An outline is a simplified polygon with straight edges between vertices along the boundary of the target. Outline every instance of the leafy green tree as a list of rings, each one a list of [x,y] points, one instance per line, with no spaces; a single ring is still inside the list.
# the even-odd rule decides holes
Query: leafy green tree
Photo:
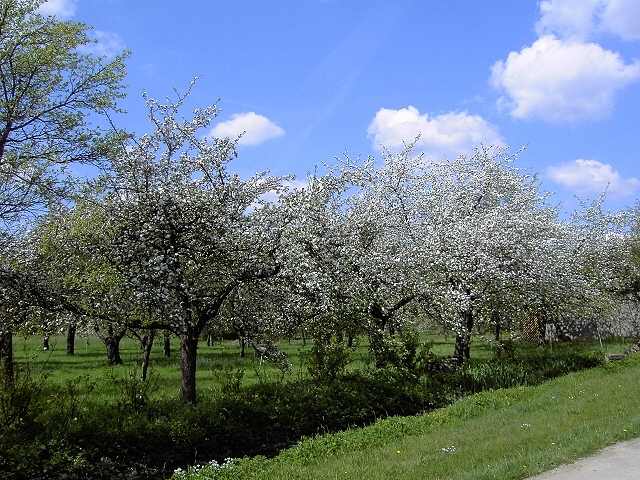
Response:
[[[41,271],[41,283],[48,283],[48,291],[56,291],[57,311],[49,312],[48,322],[39,321],[45,331],[53,331],[74,325],[95,334],[105,345],[108,364],[121,364],[119,345],[132,323],[142,323],[142,315],[123,278],[100,253],[113,239],[114,231],[101,228],[106,221],[102,210],[91,204],[79,202],[70,209],[49,214],[34,230],[31,236],[35,244],[34,263]]]
[[[24,264],[24,248],[15,248],[32,221],[51,207],[67,198],[74,185],[66,170],[70,164],[99,162],[114,140],[111,131],[99,128],[97,118],[116,108],[116,103],[124,94],[123,83],[126,52],[112,59],[101,58],[92,53],[90,27],[79,22],[63,21],[40,15],[37,9],[45,2],[36,0],[1,0],[0,5],[0,299],[2,303],[0,322],[0,357],[7,373],[5,377],[10,378],[12,332],[18,327],[20,316],[15,309],[24,307],[24,293],[29,292],[29,302],[47,295],[34,295],[38,281],[14,266]]]

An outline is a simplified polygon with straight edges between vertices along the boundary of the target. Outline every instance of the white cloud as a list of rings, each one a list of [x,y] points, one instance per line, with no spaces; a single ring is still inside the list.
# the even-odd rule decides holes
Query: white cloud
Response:
[[[58,17],[62,19],[66,19],[70,18],[75,14],[76,10],[76,6],[77,0],[49,0],[41,5],[38,10],[40,14],[47,16],[50,15]]]
[[[126,47],[124,42],[120,36],[115,33],[96,30],[91,35],[93,42],[81,47],[81,50],[86,53],[90,53],[100,57],[104,57],[109,58],[114,57],[122,52]]]
[[[596,14],[603,0],[545,0],[540,2],[539,6],[540,10],[540,18],[536,24],[536,30],[539,35],[554,34],[562,37],[577,38],[583,39],[588,37],[594,28],[596,20]]]
[[[640,1],[636,0],[542,0],[540,4],[540,18],[536,25],[536,30],[540,35],[553,34],[563,38],[586,39],[599,32],[606,32],[620,37],[626,40],[640,40]]]
[[[548,34],[519,52],[511,51],[505,61],[498,61],[492,66],[491,82],[494,87],[502,91],[506,95],[500,101],[510,109],[512,116],[519,118],[538,118],[554,122],[599,117],[609,112],[612,107],[615,93],[628,84],[640,78],[640,63],[626,64],[619,54],[605,49],[594,43],[588,43],[572,40],[562,40]]]
[[[636,0],[609,0],[602,14],[602,29],[617,35],[626,40],[640,40],[640,1]]]
[[[608,189],[611,193],[619,195],[629,195],[637,192],[640,188],[640,180],[634,177],[627,178],[623,178],[617,170],[609,164],[603,163],[596,160],[578,159],[573,162],[567,163],[561,165],[549,167],[547,172],[549,177],[555,182],[580,193],[597,193]]]
[[[221,138],[236,138],[242,134],[238,144],[242,146],[257,145],[268,140],[282,136],[286,133],[282,128],[265,116],[252,112],[245,112],[232,115],[231,119],[227,121],[219,123],[211,130],[209,136]]]
[[[412,143],[419,134],[419,139],[416,146],[429,155],[440,156],[453,156],[470,151],[476,146],[480,144],[502,145],[504,143],[496,128],[481,117],[464,112],[452,112],[431,117],[427,114],[421,114],[414,106],[398,109],[379,109],[368,128],[368,134],[377,150],[384,147],[395,149],[403,147],[404,142]]]

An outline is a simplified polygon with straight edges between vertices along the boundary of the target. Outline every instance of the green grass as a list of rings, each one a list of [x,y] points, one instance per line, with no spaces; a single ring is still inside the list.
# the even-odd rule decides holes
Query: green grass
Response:
[[[523,387],[482,393],[467,397],[446,408],[419,417],[399,417],[383,420],[371,426],[305,440],[298,445],[269,460],[261,458],[243,460],[229,469],[220,470],[215,478],[226,479],[234,478],[271,480],[350,479],[446,480],[523,479],[593,452],[613,442],[640,436],[640,355],[622,362],[568,375],[534,387]],[[201,475],[190,475],[191,480],[214,478],[203,471]]]
[[[76,354],[71,356],[65,354],[65,337],[53,335],[50,339],[50,351],[43,352],[41,337],[15,337],[14,351],[17,363],[28,366],[33,375],[46,374],[49,384],[59,386],[72,382],[93,401],[112,402],[121,394],[112,378],[120,378],[131,373],[141,362],[141,352],[137,341],[127,338],[121,341],[121,354],[124,364],[112,367],[107,365],[105,347],[97,337],[77,337]],[[259,382],[282,381],[294,381],[308,376],[304,358],[310,347],[310,342],[305,347],[300,339],[280,342],[279,346],[288,356],[294,368],[284,376],[272,364],[257,361],[251,348],[247,348],[246,358],[241,358],[238,343],[234,341],[219,341],[207,348],[206,342],[199,342],[197,378],[199,394],[204,397],[210,395],[222,382],[220,371],[227,369],[244,369],[243,384],[248,385]],[[151,361],[151,370],[158,387],[152,395],[153,399],[172,399],[179,397],[180,379],[179,344],[176,338],[172,338],[172,357],[166,360],[162,353],[162,339],[158,337],[154,345]],[[454,338],[433,334],[423,334],[423,341],[431,343],[433,352],[442,356],[452,354],[454,346]],[[623,340],[609,340],[602,347],[596,342],[574,345],[560,345],[551,348],[576,348],[595,351],[620,352],[626,347]],[[353,353],[349,369],[353,370],[361,368],[368,363],[368,345],[365,338],[360,338]],[[491,358],[492,351],[488,343],[477,337],[472,346],[472,357],[477,360]]]
[[[75,382],[81,376],[91,381],[78,383],[83,389],[94,383],[89,395],[107,401],[118,396],[118,390],[111,378],[126,376],[141,362],[141,352],[137,341],[125,337],[121,343],[121,356],[124,363],[118,366],[107,366],[105,348],[97,337],[78,337],[76,344],[76,355],[70,356],[65,354],[66,338],[61,336],[51,336],[50,341],[50,351],[42,351],[42,341],[41,337],[16,337],[14,346],[16,361],[29,367],[33,375],[46,374],[48,383],[61,386],[67,382]],[[243,385],[255,384],[261,380],[266,382],[275,380],[290,381],[309,376],[304,361],[305,354],[311,349],[309,341],[304,347],[302,340],[297,340],[279,342],[279,346],[288,356],[294,368],[284,376],[271,364],[257,361],[252,348],[247,348],[245,358],[240,358],[240,349],[237,341],[218,341],[210,348],[201,340],[198,352],[197,381],[200,394],[205,395],[220,384],[220,371],[226,369],[244,369]],[[180,380],[179,341],[173,337],[171,359],[163,357],[161,339],[157,339],[152,350],[151,369],[159,387],[153,397],[157,399],[176,398],[179,394]],[[368,346],[365,339],[360,339],[354,351],[349,369],[359,369],[368,362]],[[453,339],[439,336],[428,336],[433,343],[433,352],[448,356],[453,350]],[[474,350],[474,356],[484,358],[490,355],[487,345],[479,344]]]
[[[140,366],[141,354],[138,340],[124,338],[121,342],[122,365],[107,366],[105,348],[101,341],[95,337],[77,338],[75,355],[71,356],[65,354],[66,338],[61,336],[50,337],[50,351],[42,351],[42,338],[32,337],[19,337],[14,340],[14,353],[18,363],[29,368],[32,375],[45,374],[49,383],[53,385],[62,385],[68,382],[76,383],[93,398],[105,401],[113,400],[119,394],[113,378],[121,378]],[[310,350],[309,342],[305,347],[300,339],[289,342],[280,342],[279,347],[286,352],[293,366],[292,370],[283,376],[281,372],[271,364],[256,360],[253,350],[247,347],[245,359],[240,357],[240,349],[237,341],[217,341],[212,347],[207,347],[206,342],[200,342],[197,363],[197,384],[200,395],[205,396],[221,382],[220,372],[225,370],[244,369],[243,384],[248,385],[263,381],[292,381],[308,375],[304,363],[304,354]],[[170,399],[179,397],[180,379],[179,344],[177,338],[172,339],[172,358],[164,358],[162,350],[162,338],[154,342],[150,370],[159,387],[152,398],[159,399]],[[365,364],[367,357],[367,345],[361,344],[355,350],[350,368],[359,368]],[[82,376],[83,382],[76,382]]]

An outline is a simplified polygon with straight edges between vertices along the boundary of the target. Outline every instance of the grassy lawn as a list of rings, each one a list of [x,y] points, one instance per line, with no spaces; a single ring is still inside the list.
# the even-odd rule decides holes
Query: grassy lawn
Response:
[[[18,337],[14,339],[15,356],[18,362],[29,367],[33,375],[45,374],[49,383],[60,385],[72,381],[81,388],[90,388],[90,397],[108,401],[119,395],[118,388],[112,379],[131,374],[142,359],[138,341],[126,338],[121,341],[121,354],[124,364],[113,368],[107,365],[104,345],[96,337],[78,337],[76,344],[76,354],[72,356],[65,355],[65,338],[61,336],[51,336],[49,351],[42,351],[42,339],[38,337]],[[221,384],[221,370],[244,369],[243,384],[247,385],[259,382],[282,381],[291,381],[309,376],[305,364],[305,355],[310,351],[310,343],[304,346],[302,340],[283,341],[278,346],[287,353],[293,366],[292,370],[285,375],[270,364],[257,361],[251,348],[247,348],[245,358],[241,358],[238,343],[234,341],[219,341],[208,348],[205,341],[199,345],[197,377],[200,394],[205,396]],[[163,357],[161,337],[155,341],[151,362],[151,370],[159,387],[152,397],[169,399],[178,397],[180,382],[179,345],[177,338],[172,338],[172,356],[168,359]],[[431,334],[424,334],[424,341],[431,343],[433,352],[443,356],[453,353],[454,338]],[[368,362],[368,345],[365,338],[360,338],[352,356],[351,369],[363,368]],[[579,349],[610,352],[621,352],[624,348],[624,341],[611,340],[600,346],[598,342],[579,345]],[[489,344],[477,337],[472,346],[472,357],[477,360],[489,358],[492,354]],[[551,348],[567,348],[566,344]]]
[[[65,352],[66,339],[62,336],[51,336],[50,341],[50,351],[42,351],[42,340],[39,336],[16,337],[14,348],[17,362],[29,366],[33,374],[46,374],[48,382],[59,385],[69,381],[74,382],[81,376],[96,384],[90,394],[106,400],[117,395],[117,389],[111,379],[130,374],[142,360],[138,341],[126,338],[121,341],[121,354],[123,365],[111,367],[107,365],[104,345],[97,337],[77,337],[75,356],[68,356]],[[305,364],[305,356],[310,350],[310,343],[303,345],[302,339],[280,342],[279,348],[286,352],[293,366],[292,371],[284,375],[269,363],[260,363],[255,357],[253,349],[247,347],[245,359],[240,357],[240,349],[237,341],[218,341],[209,348],[203,340],[199,344],[197,378],[199,391],[204,395],[221,383],[220,372],[224,370],[244,369],[243,384],[247,385],[263,381],[289,381],[309,376]],[[151,370],[159,387],[154,398],[173,398],[179,395],[180,380],[179,339],[172,338],[172,358],[164,358],[162,350],[162,337],[154,343],[151,362]],[[368,345],[365,338],[360,338],[355,348],[349,369],[363,368],[368,361]],[[441,355],[449,355],[453,350],[453,338],[434,335],[429,335],[424,338],[433,343],[432,351]],[[491,352],[487,345],[477,342],[473,352],[475,358],[487,358]]]
[[[135,369],[141,364],[141,352],[138,340],[125,338],[121,341],[120,348],[123,365],[107,366],[105,347],[97,337],[77,338],[75,355],[71,356],[65,354],[66,338],[61,336],[51,336],[50,341],[50,351],[42,351],[42,339],[38,337],[18,337],[14,339],[14,351],[17,362],[28,366],[33,375],[45,374],[48,382],[58,385],[75,381],[81,376],[83,381],[77,383],[81,386],[93,385],[89,395],[107,401],[118,395],[117,387],[112,379],[135,373]],[[235,341],[218,341],[209,348],[203,340],[198,349],[197,372],[199,394],[204,395],[221,384],[221,372],[244,369],[242,383],[247,385],[259,382],[282,381],[291,381],[308,376],[303,358],[310,349],[310,344],[303,346],[301,339],[290,342],[280,342],[279,347],[286,352],[293,366],[292,370],[285,375],[269,363],[257,361],[253,349],[247,346],[245,358],[241,358],[239,344]],[[173,337],[171,358],[164,358],[162,348],[162,337],[154,342],[150,370],[159,388],[152,397],[169,399],[178,397],[180,384],[179,340]],[[362,367],[368,359],[367,345],[360,342],[353,354],[352,368]]]
[[[640,355],[628,360],[558,378],[535,387],[523,387],[482,393],[465,398],[446,408],[419,417],[398,417],[380,421],[372,426],[309,439],[269,460],[261,458],[243,461],[227,471],[220,471],[215,478],[268,479],[419,479],[445,480],[522,479],[591,453],[613,442],[640,436]],[[210,475],[193,475],[191,479],[214,478]]]
[[[60,385],[83,378],[79,385],[92,385],[91,396],[107,401],[118,395],[117,387],[112,380],[132,373],[141,360],[141,353],[138,342],[128,338],[121,341],[121,353],[123,365],[112,367],[107,365],[104,345],[96,337],[78,337],[76,344],[76,354],[72,356],[65,355],[65,337],[53,336],[50,340],[50,351],[42,351],[42,340],[38,337],[16,337],[14,346],[16,359],[19,363],[28,365],[33,374],[45,374],[49,382]],[[243,385],[261,382],[294,380],[308,376],[305,364],[305,356],[310,350],[309,341],[305,347],[300,339],[290,342],[280,342],[279,347],[287,353],[293,366],[292,370],[284,375],[270,364],[257,361],[252,349],[248,347],[245,358],[241,358],[238,343],[234,341],[218,341],[209,348],[204,341],[200,343],[198,354],[198,388],[203,396],[222,383],[220,372],[225,370],[244,369]],[[172,358],[163,358],[161,338],[156,340],[152,355],[151,370],[158,385],[154,398],[173,398],[178,397],[180,382],[179,345],[177,338],[172,338]],[[439,355],[449,355],[453,352],[454,338],[425,333],[424,340],[431,343],[433,352]],[[351,369],[361,368],[368,363],[368,345],[365,338],[360,338],[352,356]],[[611,340],[601,347],[598,343],[583,344],[580,348],[609,352],[621,352],[624,348],[624,341]],[[477,338],[472,347],[472,358],[484,359],[493,355],[487,343]],[[554,348],[564,348],[560,345]]]

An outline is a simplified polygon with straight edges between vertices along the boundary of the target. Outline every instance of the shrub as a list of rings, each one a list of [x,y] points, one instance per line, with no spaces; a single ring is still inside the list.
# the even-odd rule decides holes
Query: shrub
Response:
[[[245,375],[245,368],[235,368],[229,365],[226,365],[221,368],[212,369],[211,372],[213,378],[218,388],[218,395],[231,394],[235,394],[239,392],[242,385],[242,381]],[[257,378],[261,378],[259,374]]]
[[[592,353],[562,352],[551,354],[543,351],[527,354],[524,358],[514,358],[510,359],[498,358],[481,362],[470,362],[462,371],[460,376],[463,392],[476,392],[501,388],[508,388],[520,385],[535,385],[545,380],[583,369],[595,367],[604,364],[604,358],[600,355]]]
[[[117,387],[119,391],[120,397],[118,401],[118,406],[122,409],[137,412],[142,412],[150,405],[151,397],[158,389],[158,378],[152,371],[146,380],[142,378],[137,367],[132,367],[124,377],[120,377],[110,376],[111,380]]]
[[[332,339],[327,342],[315,341],[307,360],[308,368],[310,375],[315,379],[319,381],[333,381],[344,375],[347,367],[350,362],[351,353],[348,347]]]
[[[40,404],[43,399],[42,392],[45,379],[44,377],[38,380],[33,379],[29,368],[25,367],[16,374],[12,388],[0,388],[0,424],[2,427],[0,430],[0,446],[14,436],[34,428],[37,414],[40,409]]]
[[[422,343],[417,332],[407,328],[397,335],[377,335],[372,341],[370,345],[375,362],[378,368],[390,366],[406,370],[417,375],[424,375],[428,370],[429,363],[433,361],[435,356],[430,353],[431,345]]]

